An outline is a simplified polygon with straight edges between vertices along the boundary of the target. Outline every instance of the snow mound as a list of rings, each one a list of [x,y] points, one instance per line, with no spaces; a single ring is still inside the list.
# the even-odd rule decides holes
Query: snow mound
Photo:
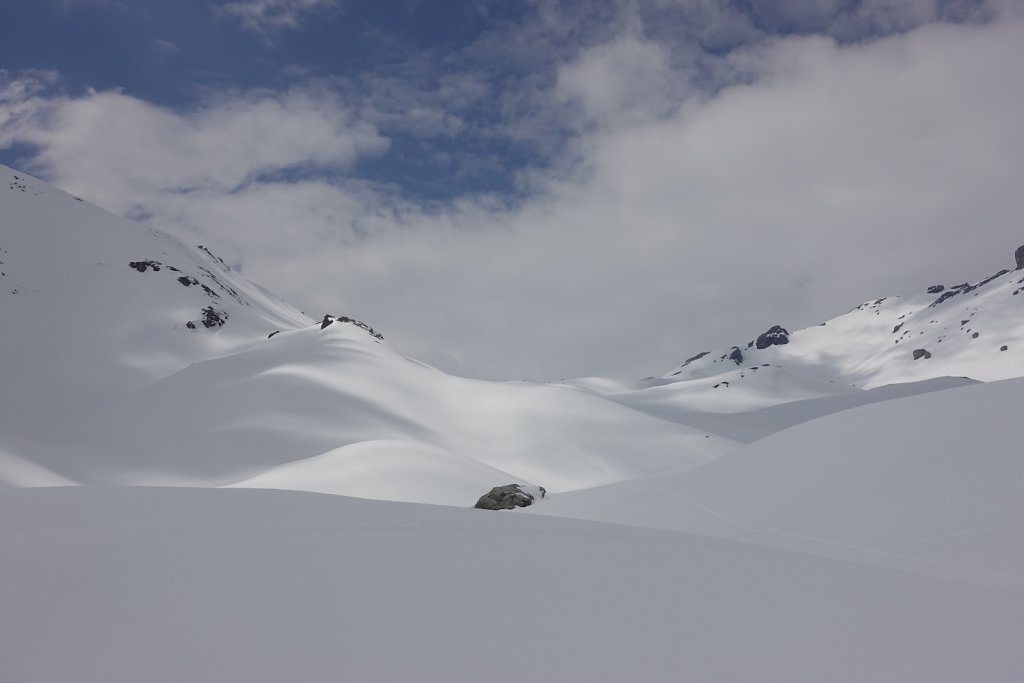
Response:
[[[1024,498],[1020,494],[1024,478],[1024,458],[1020,453],[1015,414],[1024,398],[1024,378],[951,389],[862,406],[803,423],[767,437],[692,471],[644,478],[592,490],[549,497],[538,513],[700,533],[934,574],[1024,590]]]
[[[605,484],[655,472],[700,465],[738,445],[731,439],[707,436],[704,431],[655,418],[591,394],[568,388],[519,382],[486,382],[453,377],[408,360],[355,325],[334,325],[283,332],[232,355],[201,362],[149,384],[122,399],[66,419],[51,430],[50,440],[109,454],[85,476],[92,483],[217,486],[227,484],[254,485],[467,505],[493,486],[515,481],[561,491]],[[438,486],[427,492],[428,481]]]

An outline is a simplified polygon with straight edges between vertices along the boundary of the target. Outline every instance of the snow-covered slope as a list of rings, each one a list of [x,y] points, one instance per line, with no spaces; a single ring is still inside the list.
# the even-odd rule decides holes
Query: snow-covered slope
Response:
[[[698,465],[735,447],[735,442],[695,428],[660,420],[591,394],[545,384],[485,382],[453,377],[396,354],[370,326],[334,315],[318,323],[245,280],[203,248],[191,249],[169,236],[113,216],[20,173],[2,169],[8,179],[0,190],[5,291],[0,300],[6,325],[0,363],[5,382],[0,409],[0,482],[70,481],[88,483],[264,486],[469,506],[492,486],[518,481],[556,491],[599,485],[665,470]]]
[[[894,567],[1024,590],[1024,469],[1015,417],[1024,401],[1024,378],[974,385],[876,403],[814,419],[766,437],[695,470],[632,480],[621,484],[553,496],[535,511],[540,513],[699,533]]]
[[[123,454],[108,472],[92,471],[91,480],[127,483],[216,485],[235,483],[467,505],[493,485],[515,481],[540,485],[552,491],[597,485],[673,468],[699,465],[736,445],[729,439],[707,437],[703,431],[657,419],[586,393],[560,387],[519,382],[499,383],[456,378],[404,358],[358,327],[338,323],[281,333],[245,351],[193,365],[78,420],[69,420],[57,433],[63,441]],[[58,462],[46,462],[46,466],[63,473]]]
[[[949,286],[933,284],[924,291],[907,296],[892,296],[869,301],[821,325],[790,333],[778,325],[744,344],[697,355],[666,375],[660,383],[698,380],[719,384],[724,393],[752,383],[772,369],[824,382],[868,388],[945,376],[964,376],[985,382],[1019,376],[1024,365],[1024,295],[1023,247],[1015,256],[1017,269],[1005,268],[974,283]]]
[[[1024,594],[702,537],[548,518],[273,491],[82,488],[11,490],[0,497],[0,606],[0,679],[7,681],[199,682],[360,681],[645,681],[842,683],[926,681],[930,683],[1018,683],[1024,662],[1020,639]]]
[[[239,276],[206,248],[190,248],[171,236],[112,215],[36,179],[0,166],[0,319],[4,320],[0,349],[4,388],[0,395],[0,432],[45,438],[58,420],[176,371],[193,362],[237,351],[278,329],[292,329],[313,323],[297,310]]]

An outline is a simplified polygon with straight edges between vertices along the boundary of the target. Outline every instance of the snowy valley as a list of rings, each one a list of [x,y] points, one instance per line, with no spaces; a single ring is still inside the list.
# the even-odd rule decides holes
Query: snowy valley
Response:
[[[392,681],[415,675],[425,680],[652,681],[1019,681],[1024,674],[1024,468],[1013,414],[1024,401],[1024,252],[994,255],[993,271],[961,284],[924,283],[919,292],[870,300],[821,325],[791,332],[780,324],[743,342],[692,356],[662,376],[629,382],[600,378],[537,382],[495,382],[452,376],[394,351],[383,332],[340,311],[303,312],[241,276],[209,250],[109,213],[16,170],[0,167],[0,543],[0,681]],[[532,505],[506,513],[472,509],[482,493],[509,483],[534,493]]]

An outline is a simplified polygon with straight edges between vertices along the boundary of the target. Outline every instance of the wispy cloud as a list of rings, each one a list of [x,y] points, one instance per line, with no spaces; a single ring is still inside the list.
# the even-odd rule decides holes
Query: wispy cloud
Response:
[[[340,4],[339,0],[238,0],[216,5],[216,12],[239,20],[245,29],[259,34],[271,34],[282,29],[297,28],[307,15],[335,8]]]
[[[176,43],[166,39],[158,39],[153,42],[153,49],[165,56],[170,56],[179,53],[179,48]]]
[[[59,73],[51,70],[31,70],[22,72],[15,76],[0,68],[0,148],[7,147],[21,141],[40,126],[39,114],[50,107],[58,99],[48,90],[59,81]]]

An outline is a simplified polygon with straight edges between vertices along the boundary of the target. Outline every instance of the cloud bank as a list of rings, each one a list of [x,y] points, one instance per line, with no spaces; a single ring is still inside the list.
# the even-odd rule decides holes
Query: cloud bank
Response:
[[[660,374],[699,350],[746,341],[776,322],[792,328],[815,324],[870,298],[981,277],[1009,263],[1012,249],[1024,242],[1024,134],[1018,116],[1024,109],[1024,22],[1005,7],[975,21],[941,22],[948,7],[926,2],[907,7],[877,2],[838,12],[824,9],[816,30],[764,37],[755,23],[701,24],[704,39],[734,46],[723,53],[668,43],[645,17],[627,11],[618,30],[586,39],[502,92],[478,74],[449,75],[446,100],[413,88],[356,92],[307,78],[285,91],[227,92],[188,111],[170,111],[115,91],[68,95],[55,92],[52,74],[9,77],[0,96],[0,144],[30,144],[27,169],[116,212],[129,214],[211,245],[249,276],[317,315],[332,312],[367,319],[404,353],[471,377],[546,379],[601,373],[628,376]],[[394,186],[366,180],[359,168],[388,154],[391,135],[462,135],[473,133],[544,140],[556,128],[551,154],[519,171],[517,196],[468,194],[440,202],[412,201]],[[473,47],[491,53],[526,37],[568,31],[563,16],[541,3],[536,22]],[[901,29],[867,41],[843,42],[844,25],[885,19]],[[458,114],[457,98],[479,107],[481,96],[509,113],[482,131],[480,121]],[[686,3],[685,11],[713,14],[715,4]],[[755,20],[786,23],[785,14],[755,16]]]

